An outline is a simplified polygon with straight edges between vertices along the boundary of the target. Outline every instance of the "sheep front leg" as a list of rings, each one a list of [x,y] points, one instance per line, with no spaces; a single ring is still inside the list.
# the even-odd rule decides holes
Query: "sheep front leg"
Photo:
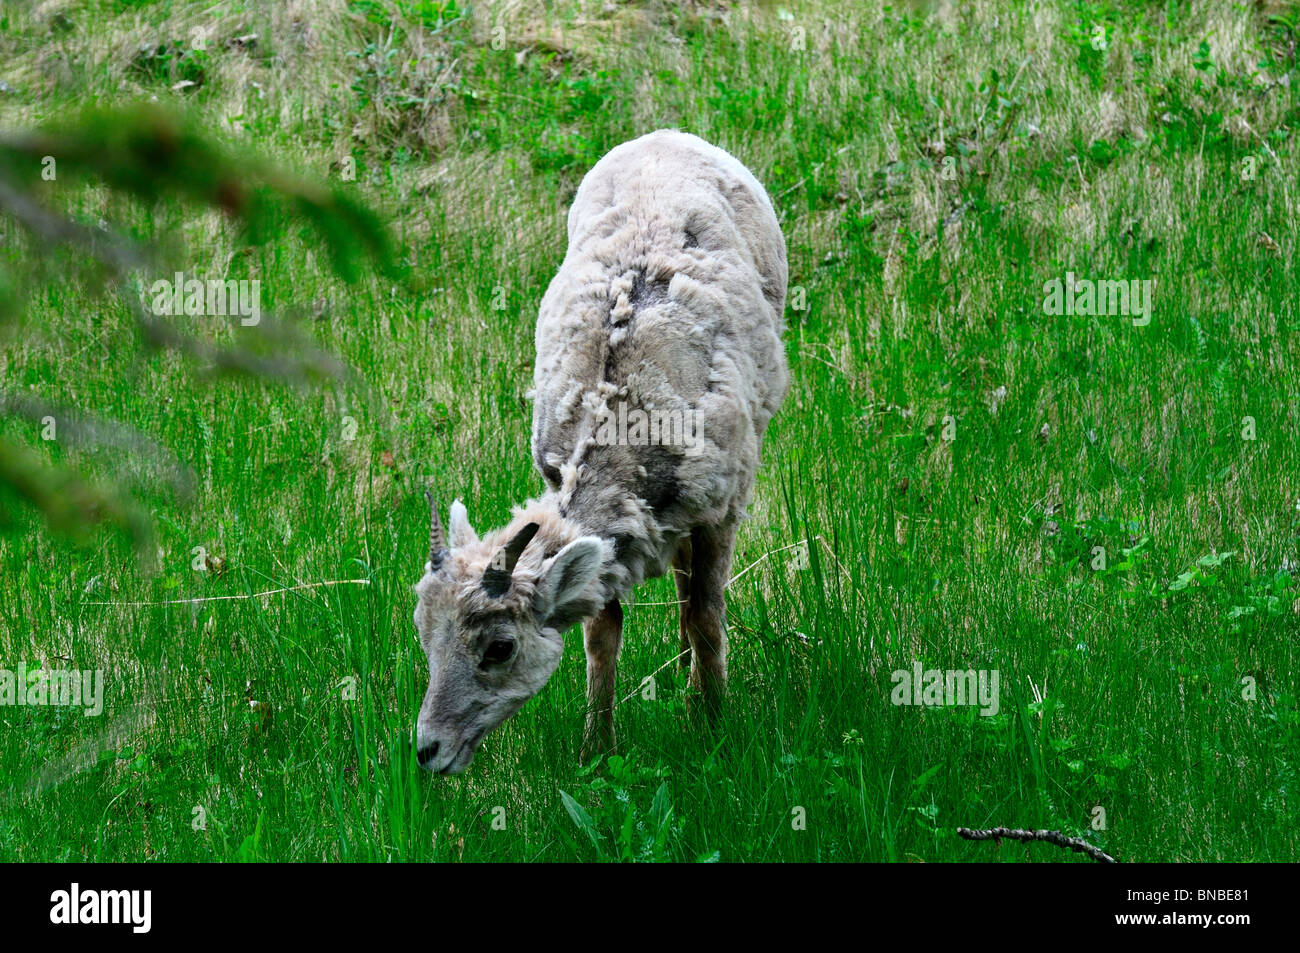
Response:
[[[583,623],[584,644],[587,661],[587,714],[581,756],[583,761],[613,750],[615,742],[613,720],[616,686],[617,657],[621,647],[623,614],[619,601],[613,598],[599,614]]]
[[[692,687],[701,693],[706,711],[711,716],[717,713],[725,694],[726,680],[725,589],[729,578],[737,526],[732,523],[719,527],[697,527],[691,536],[692,568],[689,583],[690,599],[687,607],[686,628],[692,651],[690,682]]]

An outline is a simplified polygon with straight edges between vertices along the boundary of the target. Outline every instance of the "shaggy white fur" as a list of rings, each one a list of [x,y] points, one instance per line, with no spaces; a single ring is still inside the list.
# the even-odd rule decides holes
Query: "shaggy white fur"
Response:
[[[536,462],[557,494],[558,511],[619,546],[619,563],[606,574],[606,599],[620,596],[648,576],[662,573],[680,538],[698,525],[719,525],[742,518],[748,504],[764,431],[787,391],[788,375],[781,338],[787,277],[785,244],[766,191],[732,155],[692,135],[660,130],[621,145],[602,158],[583,180],[568,216],[569,249],[542,302],[536,333],[533,450]],[[602,444],[598,438],[603,420],[619,414],[619,406],[681,413],[695,424],[694,446]]]

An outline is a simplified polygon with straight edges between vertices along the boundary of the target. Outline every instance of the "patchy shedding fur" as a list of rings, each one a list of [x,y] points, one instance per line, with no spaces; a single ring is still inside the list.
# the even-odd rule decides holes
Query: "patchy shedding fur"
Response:
[[[602,605],[646,579],[663,573],[680,539],[698,525],[719,525],[742,518],[750,498],[763,433],[786,393],[788,380],[781,334],[787,275],[785,245],[765,190],[734,157],[694,136],[663,130],[614,148],[583,180],[568,216],[569,250],[542,303],[536,333],[533,456],[553,492],[555,508],[617,543],[619,558],[606,569]],[[696,447],[601,445],[596,439],[603,414],[617,415],[619,405],[693,415],[700,440]]]
[[[542,302],[536,332],[532,455],[548,486],[545,494],[517,509],[507,526],[478,539],[458,501],[452,508],[450,545],[445,554],[431,553],[430,571],[420,583],[416,622],[430,660],[430,686],[418,724],[421,763],[435,771],[463,771],[483,735],[517,710],[549,677],[559,659],[559,633],[583,618],[589,689],[588,749],[611,746],[614,673],[623,622],[619,602],[639,583],[674,566],[682,601],[682,640],[691,655],[692,684],[715,702],[725,686],[724,591],[737,530],[750,500],[764,432],[787,392],[788,376],[781,337],[787,278],[785,243],[763,186],[734,157],[694,136],[661,130],[612,149],[583,179],[568,217],[569,249]],[[518,562],[508,568],[509,589],[496,597],[482,583],[490,564],[510,561],[507,544],[520,533]]]

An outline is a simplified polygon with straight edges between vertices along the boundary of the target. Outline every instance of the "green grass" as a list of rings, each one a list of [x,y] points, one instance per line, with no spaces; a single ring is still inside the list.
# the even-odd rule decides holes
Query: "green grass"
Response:
[[[56,121],[75,106],[157,98],[184,106],[212,136],[243,144],[287,168],[336,181],[351,158],[357,196],[391,220],[411,282],[338,283],[298,229],[250,250],[222,220],[175,202],[142,209],[84,188],[65,199],[87,222],[109,217],[138,237],[183,239],[191,271],[261,278],[264,306],[303,313],[311,335],[355,369],[354,381],[307,390],[220,378],[174,356],[140,351],[125,308],[82,281],[29,285],[24,318],[0,329],[0,383],[138,427],[196,471],[192,507],[159,492],[148,460],[41,442],[38,427],[0,418],[0,432],[135,491],[156,516],[158,571],[146,572],[122,537],[103,530],[83,546],[54,536],[25,509],[0,544],[0,663],[104,669],[105,714],[0,706],[0,860],[1077,860],[1049,846],[967,844],[955,827],[1044,827],[1084,836],[1124,860],[1287,860],[1300,854],[1296,564],[1300,562],[1300,319],[1296,255],[1298,20],[1281,5],[1214,2],[917,5],[762,4],[752,16],[708,4],[557,5],[547,21],[410,0],[354,2],[324,13],[296,3],[73,0],[0,13],[0,126]],[[583,172],[617,142],[665,125],[696,132],[737,154],[770,189],[790,248],[790,395],[768,434],[751,520],[742,531],[729,598],[731,700],[718,731],[692,728],[682,673],[664,667],[648,701],[637,686],[677,654],[671,583],[647,582],[626,614],[616,758],[579,763],[585,666],[576,629],[547,689],[487,740],[466,776],[437,780],[419,773],[409,741],[425,670],[410,617],[428,529],[421,487],[464,500],[481,531],[542,486],[528,455],[533,320],[564,251],[564,213]],[[1042,284],[1065,274],[1155,280],[1153,320],[1045,315]],[[1001,712],[890,705],[890,672],[922,667],[999,671]],[[137,606],[357,578],[369,583],[178,605]],[[35,275],[36,251],[0,243],[0,274]],[[240,333],[199,318],[192,329],[227,344]],[[202,53],[184,49],[196,25],[214,37]]]

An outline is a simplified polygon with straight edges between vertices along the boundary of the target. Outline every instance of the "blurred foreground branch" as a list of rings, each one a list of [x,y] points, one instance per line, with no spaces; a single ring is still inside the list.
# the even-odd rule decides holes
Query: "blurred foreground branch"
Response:
[[[34,249],[74,251],[74,256],[41,255],[40,262],[54,273],[39,272],[38,286],[73,281],[87,263],[97,265],[127,311],[148,349],[178,352],[215,372],[306,383],[344,377],[346,368],[288,322],[261,315],[240,327],[241,343],[224,347],[182,330],[145,306],[142,288],[150,286],[147,278],[174,273],[158,247],[126,237],[123,230],[79,221],[47,200],[76,194],[77,186],[96,186],[151,207],[170,199],[219,210],[240,226],[243,245],[262,245],[289,232],[291,222],[305,223],[320,240],[335,274],[353,283],[369,270],[397,277],[392,241],[377,215],[337,189],[291,177],[258,160],[226,150],[173,113],[148,105],[120,110],[93,110],[62,127],[14,134],[0,132],[0,225],[7,219],[25,233]],[[125,530],[143,551],[151,538],[151,523],[120,487],[98,486],[73,469],[7,435],[0,438],[0,502],[13,495],[42,513],[53,530],[83,536],[92,525],[108,522]],[[186,497],[192,484],[191,476],[151,441],[125,425],[57,408],[34,394],[0,392],[0,416],[31,421],[56,419],[72,445],[115,448],[168,459],[173,490]],[[12,258],[0,260],[0,330],[8,330],[22,307]],[[0,506],[0,528],[12,523],[5,506]],[[229,275],[216,282],[227,286]]]

